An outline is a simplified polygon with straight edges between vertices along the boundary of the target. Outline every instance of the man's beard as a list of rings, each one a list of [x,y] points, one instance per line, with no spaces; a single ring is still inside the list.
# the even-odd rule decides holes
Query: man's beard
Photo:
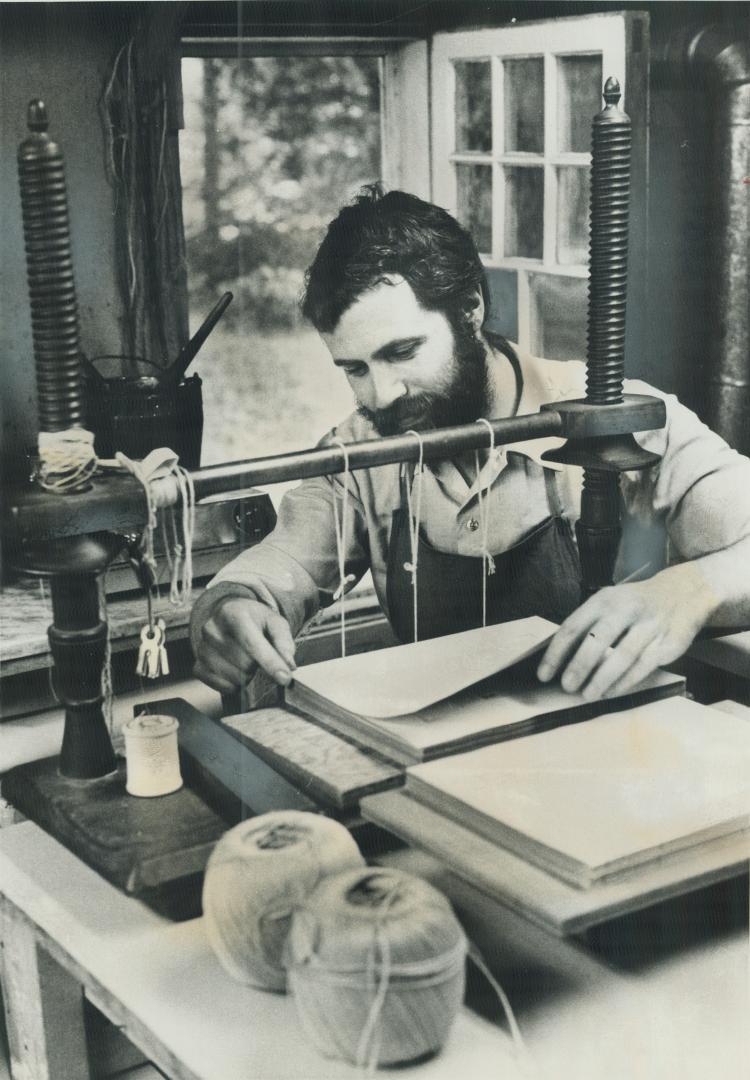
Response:
[[[427,430],[471,423],[488,414],[491,399],[486,347],[478,336],[465,332],[453,332],[456,339],[451,379],[446,387],[435,391],[401,397],[384,409],[372,410],[361,404],[357,405],[357,412],[372,423],[379,435],[386,436],[401,434],[407,430]]]

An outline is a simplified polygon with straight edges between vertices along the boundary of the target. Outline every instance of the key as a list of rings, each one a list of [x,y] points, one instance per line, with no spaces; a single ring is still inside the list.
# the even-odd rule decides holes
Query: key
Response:
[[[159,653],[159,667],[161,675],[168,675],[170,670],[166,645],[166,626],[163,619],[159,618],[157,624],[160,633],[158,649]]]
[[[159,648],[158,643],[159,632],[158,628],[147,625],[141,629],[141,643],[136,668],[136,672],[139,676],[151,678],[157,677],[158,671]]]

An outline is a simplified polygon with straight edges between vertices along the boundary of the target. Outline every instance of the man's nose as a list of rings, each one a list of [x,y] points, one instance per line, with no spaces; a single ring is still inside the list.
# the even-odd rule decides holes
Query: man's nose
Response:
[[[370,373],[370,390],[372,397],[371,407],[377,410],[381,410],[387,408],[400,398],[406,395],[407,389],[403,378],[388,365],[378,367],[372,366]]]

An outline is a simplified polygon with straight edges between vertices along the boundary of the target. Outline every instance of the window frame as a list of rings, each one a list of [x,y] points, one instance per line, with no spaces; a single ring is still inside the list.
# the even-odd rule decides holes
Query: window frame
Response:
[[[185,35],[181,41],[181,57],[238,59],[267,56],[375,56],[381,60],[381,175],[386,188],[402,188],[426,199],[431,198],[429,107],[429,67],[428,44],[426,40],[401,35],[373,37],[351,35],[334,37],[322,36],[259,37],[241,36],[198,37]]]
[[[429,106],[429,58],[427,41],[400,36],[375,38],[350,36],[338,37],[202,37],[184,36],[181,40],[180,59],[197,58],[241,59],[268,56],[377,56],[381,62],[381,175],[387,188],[403,188],[426,199],[430,199]],[[343,598],[348,621],[348,649],[355,652],[394,643],[371,582],[360,584]],[[303,660],[308,662],[336,655],[339,637],[340,605],[338,601],[320,612],[314,626],[301,635]]]
[[[517,277],[518,345],[531,350],[534,320],[531,275],[588,279],[588,264],[560,263],[557,258],[558,210],[558,170],[561,166],[590,167],[590,154],[558,150],[557,57],[601,54],[603,80],[614,75],[620,83],[622,94],[621,104],[633,122],[633,146],[631,158],[631,206],[638,200],[645,212],[631,216],[630,243],[630,280],[642,282],[631,289],[634,304],[644,299],[647,201],[648,51],[648,15],[641,12],[614,12],[513,23],[495,27],[442,33],[433,38],[431,54],[432,154],[433,200],[457,216],[456,164],[483,164],[492,167],[492,251],[480,253],[486,268],[513,271]],[[503,59],[544,58],[544,144],[542,154],[504,150]],[[505,220],[505,168],[509,166],[544,168],[543,222],[543,251],[541,259],[503,255]],[[492,140],[490,151],[456,151],[455,61],[489,61],[491,66]]]

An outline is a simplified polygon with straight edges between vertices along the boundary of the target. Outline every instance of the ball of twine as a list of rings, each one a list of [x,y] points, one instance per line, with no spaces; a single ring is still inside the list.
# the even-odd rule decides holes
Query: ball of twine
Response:
[[[285,991],[286,975],[282,953],[289,929],[292,910],[327,876],[364,863],[356,844],[344,826],[326,817],[300,811],[274,811],[246,821],[229,830],[214,848],[207,865],[202,896],[205,925],[210,944],[227,973],[239,982],[270,990]]]
[[[323,881],[295,912],[287,944],[288,977],[302,1027],[316,1049],[329,1057],[339,1058],[366,1069],[409,1062],[434,1054],[445,1042],[464,996],[466,938],[447,900],[427,882],[400,871],[384,868],[366,868],[348,871]]]

